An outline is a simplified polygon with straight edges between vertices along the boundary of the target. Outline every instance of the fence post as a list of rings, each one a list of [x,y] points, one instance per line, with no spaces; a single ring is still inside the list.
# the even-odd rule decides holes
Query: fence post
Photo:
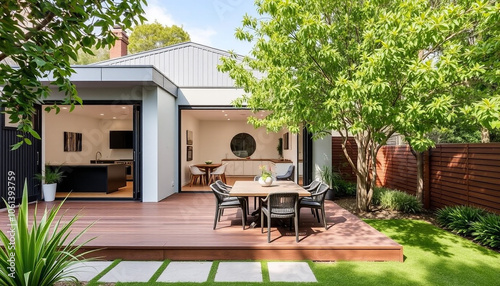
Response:
[[[428,150],[424,152],[424,176],[423,181],[424,179],[423,194],[423,202],[424,208],[429,209],[430,207],[430,196],[431,192],[430,187],[430,179],[431,181],[430,174],[431,164],[430,159],[432,151],[431,147]]]

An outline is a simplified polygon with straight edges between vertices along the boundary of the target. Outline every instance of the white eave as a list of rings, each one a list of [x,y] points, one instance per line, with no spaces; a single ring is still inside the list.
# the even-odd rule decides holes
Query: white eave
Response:
[[[178,86],[175,84],[153,66],[145,66],[72,66],[75,72],[70,77],[71,82],[76,86],[81,88],[90,87],[122,87],[145,86],[154,86],[159,87],[176,97],[178,96]],[[52,75],[47,78],[42,80],[42,82],[52,82],[54,79]]]

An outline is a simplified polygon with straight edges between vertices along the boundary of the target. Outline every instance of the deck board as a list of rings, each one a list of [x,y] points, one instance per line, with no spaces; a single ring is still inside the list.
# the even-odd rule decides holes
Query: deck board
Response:
[[[129,260],[162,260],[166,259],[179,260],[212,260],[277,259],[284,260],[307,259],[318,261],[352,260],[381,261],[403,261],[403,247],[376,230],[333,202],[326,200],[328,231],[314,219],[309,209],[302,209],[299,228],[299,243],[295,243],[295,234],[287,228],[271,228],[271,243],[267,243],[267,233],[262,233],[260,228],[247,228],[243,230],[241,226],[241,211],[234,209],[225,210],[216,230],[212,230],[215,210],[215,199],[212,193],[193,193],[185,192],[175,194],[158,203],[144,203],[132,201],[67,201],[63,207],[66,219],[78,213],[81,217],[74,226],[73,233],[77,233],[89,224],[96,222],[84,236],[84,239],[96,237],[96,239],[88,243],[85,249],[105,248],[95,254],[106,259],[119,258]],[[7,212],[1,212],[0,217],[0,227],[5,231],[8,226]],[[39,213],[45,206],[49,207],[59,202],[50,203],[38,202]],[[32,203],[29,210],[35,209]],[[254,219],[248,215],[249,220]]]

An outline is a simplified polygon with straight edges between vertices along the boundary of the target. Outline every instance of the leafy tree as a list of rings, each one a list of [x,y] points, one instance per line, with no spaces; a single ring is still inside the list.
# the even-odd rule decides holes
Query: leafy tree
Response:
[[[170,27],[165,25],[165,26],[155,21],[154,23],[138,25],[133,30],[129,38],[129,44],[128,48],[130,53],[136,53],[179,43],[190,41],[190,35],[180,27],[173,25]]]
[[[33,0],[3,0],[0,7],[0,84],[3,88],[0,98],[0,107],[4,108],[12,122],[19,122],[19,130],[32,135],[36,138],[41,138],[34,130],[31,122],[35,111],[34,105],[42,103],[50,94],[50,87],[40,84],[40,79],[52,75],[54,80],[51,84],[55,86],[65,94],[64,104],[70,104],[73,108],[75,103],[81,103],[74,85],[69,81],[69,77],[74,71],[70,66],[70,59],[77,60],[77,53],[81,51],[87,54],[91,54],[91,47],[102,48],[114,44],[115,38],[111,30],[114,25],[119,25],[124,28],[128,28],[135,24],[141,23],[145,18],[139,15],[144,12],[142,6],[147,2],[143,0],[113,1],[76,0],[72,1],[62,0],[43,1]],[[16,144],[14,148],[20,147],[23,143],[30,143],[29,137],[24,136],[22,141]],[[10,66],[1,61],[8,58],[18,67]],[[49,111],[53,109],[59,112],[57,105],[45,109]]]
[[[468,102],[455,100],[454,85],[464,85],[468,80],[484,73],[484,69],[479,65],[459,66],[458,62],[465,50],[461,35],[475,24],[489,21],[500,8],[491,2],[469,1],[439,1],[439,5],[425,0],[334,1],[330,0],[260,0],[255,2],[261,19],[244,16],[243,28],[237,30],[236,36],[241,40],[256,41],[251,56],[239,63],[235,57],[224,59],[220,69],[227,72],[247,93],[233,103],[247,106],[254,110],[265,109],[272,112],[264,119],[250,118],[250,122],[257,126],[264,126],[275,131],[285,127],[296,133],[303,125],[318,137],[332,129],[339,132],[343,139],[342,148],[357,177],[357,210],[368,211],[376,180],[376,154],[394,132],[404,134],[416,150],[424,150],[434,143],[425,136],[436,124],[453,120],[456,116],[458,103]],[[349,157],[346,146],[348,136],[353,136],[357,144],[358,154],[356,158]]]
[[[101,61],[108,60],[110,56],[110,49],[108,48],[102,48],[98,49],[95,47],[91,47],[92,54],[86,53],[81,50],[78,51],[77,56],[77,60],[70,59],[70,63],[73,65],[86,65],[97,62]]]
[[[457,125],[445,127],[437,128],[428,134],[429,138],[437,144],[450,143],[481,143],[481,130],[477,125],[467,124],[462,125]]]

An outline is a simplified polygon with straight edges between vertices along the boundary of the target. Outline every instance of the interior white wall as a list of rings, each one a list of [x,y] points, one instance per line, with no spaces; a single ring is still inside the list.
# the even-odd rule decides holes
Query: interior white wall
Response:
[[[295,173],[294,171],[295,182],[298,182],[298,180],[300,169],[299,158],[297,157],[298,151],[298,146],[297,141],[298,135],[296,134],[289,133],[289,149],[287,150],[283,150],[283,156],[284,158],[292,161],[293,165],[295,165]]]
[[[107,160],[127,159],[132,160],[133,158],[133,149],[109,149],[109,131],[128,130],[133,130],[133,120],[131,119],[123,120],[117,119],[115,120],[100,120],[100,126],[101,128],[100,133],[95,135],[95,139],[100,138],[99,152],[100,151],[102,155],[102,159]]]
[[[190,179],[189,165],[203,163],[208,160],[212,160],[213,162],[220,163],[222,159],[239,159],[231,152],[230,145],[231,140],[237,133],[247,133],[253,136],[256,141],[256,152],[250,157],[254,159],[279,159],[279,155],[276,149],[278,143],[278,139],[282,136],[283,132],[277,133],[267,133],[265,128],[256,129],[251,125],[244,121],[203,121],[186,114],[182,116],[181,135],[181,179],[183,185],[187,184]],[[186,130],[193,130],[193,161],[187,161],[186,159]],[[284,158],[292,160],[296,158],[293,157],[287,157],[284,153]],[[292,150],[288,150],[290,156],[296,153]]]
[[[102,152],[102,159],[107,159],[111,160],[118,159],[128,159],[132,158],[132,150],[126,149],[109,149],[109,130],[133,130],[132,120],[105,120],[68,113],[63,111],[58,114],[54,112],[47,113],[43,113],[43,119],[45,163],[56,164],[88,164],[91,160],[95,160],[96,151]],[[64,132],[73,132],[82,133],[82,152],[64,152]]]
[[[297,135],[289,132],[289,149],[287,150],[283,150],[283,156],[285,159],[292,160],[292,161],[295,165],[297,161]],[[285,132],[282,132],[281,135],[282,139]]]
[[[69,164],[75,164],[90,163],[91,158],[95,153],[96,147],[89,138],[89,134],[93,134],[95,130],[99,130],[99,120],[76,115],[68,114],[62,112],[56,115],[54,111],[49,113],[44,112],[42,118],[44,133],[44,138],[45,164],[52,164],[56,165]],[[82,133],[82,152],[64,152],[64,132],[73,132]]]
[[[200,147],[201,145],[199,124],[199,120],[195,118],[188,113],[181,113],[182,117],[181,121],[180,138],[181,145],[180,152],[181,156],[180,158],[181,166],[180,170],[181,176],[181,181],[183,185],[190,181],[191,177],[189,169],[189,165],[196,163],[195,159],[200,158]],[[187,161],[187,155],[186,132],[188,130],[193,132],[193,161]]]
[[[233,154],[230,148],[230,143],[233,137],[240,133],[247,133],[253,136],[256,142],[256,148],[255,153],[250,156],[253,159],[278,159],[279,155],[276,149],[280,135],[276,133],[267,133],[264,127],[256,129],[251,125],[244,121],[200,121],[200,135],[201,142],[200,147],[200,157],[193,160],[196,163],[201,163],[209,159],[215,162],[219,162],[223,159],[237,159],[238,157]]]

